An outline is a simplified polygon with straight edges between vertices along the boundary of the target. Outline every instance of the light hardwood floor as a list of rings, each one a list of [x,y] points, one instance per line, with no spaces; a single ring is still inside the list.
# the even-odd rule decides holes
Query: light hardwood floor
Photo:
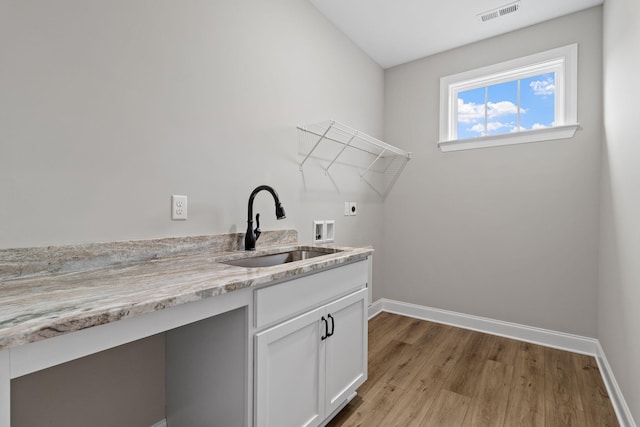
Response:
[[[383,312],[369,321],[369,361],[368,380],[358,389],[358,395],[331,422],[327,427],[350,426],[372,427],[377,426],[391,427],[426,426],[443,427],[466,426],[580,426],[619,426],[595,360],[591,357],[449,326]]]

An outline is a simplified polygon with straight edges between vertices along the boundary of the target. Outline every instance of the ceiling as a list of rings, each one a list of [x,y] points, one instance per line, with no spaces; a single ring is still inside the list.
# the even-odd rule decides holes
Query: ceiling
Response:
[[[516,0],[316,0],[310,0],[312,4],[383,68],[387,68],[534,24],[601,4],[604,0],[520,0],[519,9],[515,12],[482,22],[478,15],[483,13],[515,2]]]

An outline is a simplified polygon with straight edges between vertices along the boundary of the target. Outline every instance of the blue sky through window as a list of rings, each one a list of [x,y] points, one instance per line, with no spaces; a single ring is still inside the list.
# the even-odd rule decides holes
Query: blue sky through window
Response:
[[[555,118],[555,73],[547,73],[527,78],[460,92],[458,94],[458,110],[457,125],[458,139],[464,139],[490,135],[496,135],[522,131],[553,127]]]

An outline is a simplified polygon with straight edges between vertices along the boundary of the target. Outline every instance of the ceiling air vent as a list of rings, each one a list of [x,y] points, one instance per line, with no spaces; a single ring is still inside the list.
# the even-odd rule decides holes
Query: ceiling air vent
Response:
[[[483,23],[484,22],[518,11],[520,7],[520,1],[510,3],[502,6],[482,13],[477,15]]]

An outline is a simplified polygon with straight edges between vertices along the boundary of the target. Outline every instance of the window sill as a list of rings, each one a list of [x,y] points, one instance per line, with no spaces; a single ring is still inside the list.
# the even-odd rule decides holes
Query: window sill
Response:
[[[493,147],[525,143],[572,138],[578,128],[579,124],[572,124],[542,129],[526,131],[516,133],[490,136],[459,140],[442,141],[438,143],[439,148],[444,152]]]

